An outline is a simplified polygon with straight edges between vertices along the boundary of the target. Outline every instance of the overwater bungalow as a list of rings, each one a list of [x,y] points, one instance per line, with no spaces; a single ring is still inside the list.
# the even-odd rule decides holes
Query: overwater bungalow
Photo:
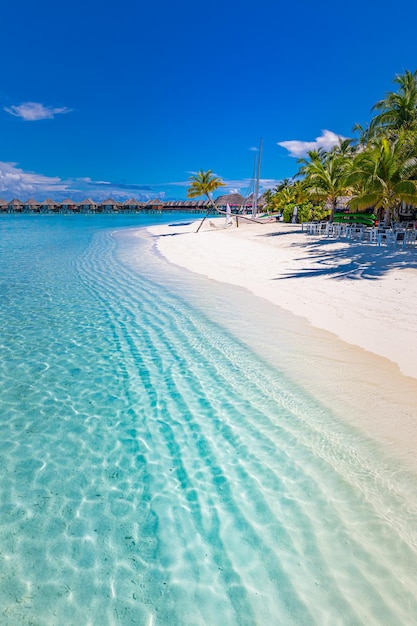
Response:
[[[59,208],[59,204],[57,203],[53,200],[49,198],[46,199],[40,203],[40,212],[43,213],[58,212]]]
[[[155,198],[144,203],[132,198],[123,202],[118,202],[111,198],[96,203],[92,199],[88,198],[80,202],[76,202],[70,198],[57,202],[49,198],[39,202],[31,198],[25,202],[22,202],[18,199],[14,199],[8,202],[5,200],[0,200],[0,212],[51,213],[62,213],[66,214],[83,213],[116,213],[125,212],[136,213],[141,211],[153,213],[168,212],[170,211],[175,212],[181,211],[193,213],[199,213],[204,212],[207,208],[208,204],[207,200],[170,200],[164,201],[159,198]],[[237,194],[227,196],[222,196],[216,202],[216,204],[223,199],[231,198],[233,204],[233,199]],[[224,202],[224,209],[227,203]]]
[[[145,203],[144,209],[151,212],[158,212],[162,211],[164,206],[164,202],[160,199],[156,198],[149,201]]]
[[[9,202],[7,207],[7,211],[13,213],[18,212],[22,212],[23,204],[20,200],[15,198],[16,199],[13,199]]]
[[[23,203],[22,211],[26,213],[38,213],[40,210],[40,206],[39,202],[38,202],[32,198]]]
[[[123,202],[122,206],[121,204],[121,209],[125,212],[132,212],[136,213],[144,208],[144,203],[139,202],[139,201],[134,198],[132,198]]]
[[[120,203],[119,203],[115,201],[111,198],[109,198],[99,203],[98,208],[98,210],[104,213],[112,213],[117,212],[119,211]]]
[[[71,199],[70,198],[66,198],[60,203],[59,208],[59,212],[67,214],[68,213],[74,213],[79,212],[79,208],[77,203]]]
[[[90,199],[88,198],[79,203],[79,209],[81,213],[89,213],[96,212],[98,204],[94,202]]]

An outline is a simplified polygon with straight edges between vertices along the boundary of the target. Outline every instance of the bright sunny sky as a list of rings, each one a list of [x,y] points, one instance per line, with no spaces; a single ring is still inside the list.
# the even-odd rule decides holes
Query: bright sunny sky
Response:
[[[124,0],[118,2],[77,0],[69,2],[21,0],[2,4],[2,59],[0,102],[0,198],[42,199],[118,199],[185,198],[188,177],[199,170],[211,170],[226,182],[225,191],[247,191],[253,171],[254,151],[263,137],[261,190],[273,187],[281,180],[297,173],[297,158],[313,147],[330,147],[338,136],[351,137],[353,124],[369,122],[372,106],[390,90],[395,90],[394,75],[417,68],[417,3],[411,0],[352,0],[346,2],[301,0],[297,2],[213,0],[209,3],[186,0],[176,2]]]

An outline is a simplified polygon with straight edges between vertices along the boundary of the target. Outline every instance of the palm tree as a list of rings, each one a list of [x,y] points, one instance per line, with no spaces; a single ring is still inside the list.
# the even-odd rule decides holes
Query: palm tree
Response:
[[[291,203],[298,203],[304,201],[306,198],[306,194],[303,188],[301,181],[297,181],[286,179],[276,186],[272,198],[272,203],[275,209],[282,210],[287,205]]]
[[[320,148],[318,151],[309,151],[307,159],[299,159],[299,163],[301,167],[298,174],[304,177],[303,182],[303,186],[307,196],[316,201],[323,201],[331,205],[330,221],[333,220],[338,198],[344,195],[348,189],[345,181],[346,172],[350,159],[338,150],[332,150],[328,152]]]
[[[353,133],[359,133],[359,137],[358,142],[360,146],[366,146],[369,144],[370,138],[370,132],[369,123],[364,126],[358,123],[355,123],[352,129]]]
[[[354,194],[348,205],[354,208],[365,208],[373,206],[375,210],[384,209],[386,226],[390,223],[392,209],[396,208],[402,202],[417,206],[417,183],[415,179],[417,172],[417,157],[413,148],[407,140],[406,134],[402,132],[395,141],[390,142],[387,138],[383,138],[371,148],[358,154],[352,164],[345,182],[354,190]]]
[[[221,179],[213,174],[211,170],[206,171],[200,170],[197,174],[193,175],[189,178],[190,186],[187,192],[187,197],[192,198],[198,197],[204,195],[207,197],[209,205],[208,211],[199,226],[196,232],[198,232],[214,206],[214,202],[211,195],[217,188],[225,186],[225,185]]]
[[[398,92],[388,92],[384,98],[376,103],[372,109],[379,112],[372,120],[370,126],[371,135],[379,136],[382,134],[397,137],[399,131],[416,129],[417,125],[417,71],[411,72],[407,70],[403,75],[397,75],[393,82],[399,85]]]

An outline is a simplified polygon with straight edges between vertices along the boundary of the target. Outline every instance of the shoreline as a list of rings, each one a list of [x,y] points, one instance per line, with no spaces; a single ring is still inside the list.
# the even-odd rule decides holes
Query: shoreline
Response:
[[[301,232],[300,225],[277,223],[252,224],[239,220],[239,229],[234,226],[227,229],[214,228],[209,224],[224,225],[224,218],[215,218],[206,221],[199,233],[195,234],[196,221],[191,224],[149,227],[147,231],[158,237],[157,248],[168,261],[214,280],[239,286],[293,314],[306,319],[312,326],[332,333],[345,342],[387,359],[396,364],[403,375],[417,378],[417,304],[417,250],[397,251],[363,244],[309,236]]]
[[[415,473],[417,469],[415,450],[417,443],[417,373],[413,366],[417,359],[417,337],[413,333],[417,316],[416,251],[394,252],[365,245],[317,239],[301,233],[301,226],[281,223],[252,224],[224,229],[211,227],[209,222],[195,235],[198,221],[186,224],[153,226],[146,229],[160,254],[169,263],[223,285],[222,291],[231,302],[229,316],[235,301],[235,319],[226,318],[226,326],[275,367],[283,365],[294,380],[300,380],[306,391],[339,417],[382,445],[389,457],[405,463]],[[222,226],[224,218],[217,218],[209,221]],[[412,267],[405,269],[407,259],[411,259]],[[203,292],[201,302],[204,307],[205,297]],[[236,292],[235,287],[244,289]]]

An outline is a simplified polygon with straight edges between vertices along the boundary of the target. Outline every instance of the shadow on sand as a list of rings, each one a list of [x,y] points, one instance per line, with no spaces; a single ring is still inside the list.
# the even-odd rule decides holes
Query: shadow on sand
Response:
[[[273,280],[283,280],[289,278],[300,278],[320,276],[325,276],[335,279],[356,279],[377,280],[392,270],[410,269],[417,270],[417,249],[410,249],[402,250],[401,245],[396,249],[392,247],[371,245],[366,243],[351,241],[344,248],[334,249],[334,244],[338,242],[348,243],[344,240],[329,239],[303,240],[304,234],[300,232],[300,241],[291,245],[299,249],[301,254],[296,260],[299,261],[308,260],[308,269],[297,271],[276,278]],[[259,235],[265,237],[286,234],[287,230],[281,232]],[[317,267],[311,268],[312,260]]]

